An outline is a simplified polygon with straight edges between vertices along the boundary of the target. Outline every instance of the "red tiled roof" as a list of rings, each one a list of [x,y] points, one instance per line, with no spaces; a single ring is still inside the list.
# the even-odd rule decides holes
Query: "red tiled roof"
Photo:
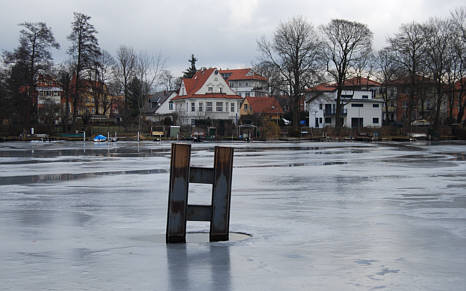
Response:
[[[227,79],[228,81],[237,80],[260,80],[267,81],[267,78],[264,77],[253,72],[252,72],[251,68],[245,68],[247,69],[242,69],[222,70],[218,71],[222,74],[231,74]],[[252,74],[250,75],[247,74],[251,72]]]
[[[357,86],[381,86],[381,84],[375,81],[362,77],[356,77],[347,80],[344,82],[344,86],[350,87]],[[309,89],[308,91],[330,92],[336,90],[336,83],[323,83]]]
[[[381,83],[371,80],[367,78],[361,77],[355,77],[353,78],[348,79],[344,82],[344,86],[381,86]]]
[[[207,80],[210,75],[217,69],[213,68],[208,68],[210,69],[201,70],[197,71],[193,77],[191,78],[187,78],[183,79],[186,89],[187,95],[194,94],[202,87]]]
[[[280,114],[284,113],[282,108],[278,102],[274,97],[269,97],[265,96],[263,97],[246,97],[246,99],[250,105],[254,113],[276,113]]]
[[[403,77],[386,83],[389,85],[409,85],[411,82],[411,77],[407,76],[409,77]],[[415,80],[419,82],[430,83],[436,83],[431,79],[426,77],[420,76],[416,76]]]
[[[333,84],[329,84],[323,83],[309,89],[308,91],[312,91],[327,92],[331,92],[337,89],[336,88]]]
[[[242,97],[237,95],[228,95],[220,93],[210,93],[208,94],[191,94],[187,95],[179,96],[174,97],[172,100],[177,100],[195,98],[212,98],[235,99],[242,99]]]

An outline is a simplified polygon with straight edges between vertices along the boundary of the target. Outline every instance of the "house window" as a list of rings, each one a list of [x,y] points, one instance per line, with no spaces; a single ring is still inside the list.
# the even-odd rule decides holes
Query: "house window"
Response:
[[[202,112],[203,110],[203,103],[201,103],[203,102],[199,103],[199,112]]]
[[[195,110],[195,103],[193,102],[191,102],[191,111],[194,112]]]
[[[244,110],[247,111],[248,111],[248,104],[244,104]]]
[[[222,90],[221,86],[219,89],[219,93],[223,93]]]
[[[231,112],[235,112],[235,103],[231,103]]]
[[[322,110],[323,108],[323,104],[319,104],[319,109]]]
[[[195,119],[191,119],[191,126],[195,126],[196,124],[196,120]]]
[[[319,118],[319,123],[322,123],[322,118]]]
[[[358,104],[355,103],[351,104],[351,107],[363,107],[363,104]]]
[[[218,112],[222,112],[223,110],[223,102],[216,102],[216,111]]]
[[[378,124],[379,122],[379,118],[373,118],[373,122],[374,124]]]
[[[173,110],[173,103],[171,100],[169,103],[169,110]]]
[[[211,93],[213,92],[213,87],[208,87],[208,92]]]
[[[246,97],[250,97],[250,92],[246,92],[245,95]]]
[[[157,106],[157,102],[151,102],[151,106],[152,108],[156,108]]]
[[[206,105],[206,111],[208,112],[212,112],[212,102],[207,102]]]
[[[325,123],[327,124],[331,124],[331,118],[327,117],[329,118],[325,118]]]
[[[379,108],[379,104],[373,104],[373,108]]]
[[[368,95],[362,95],[363,100],[364,99],[368,99]]]

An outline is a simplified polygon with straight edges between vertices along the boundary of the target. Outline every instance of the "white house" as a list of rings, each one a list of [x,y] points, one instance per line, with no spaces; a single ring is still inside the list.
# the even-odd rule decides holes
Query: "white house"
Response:
[[[155,112],[155,114],[160,115],[165,115],[175,113],[175,108],[173,100],[173,98],[177,96],[177,94],[176,92],[172,92],[169,96],[169,97],[164,100],[161,100],[161,102]]]
[[[382,113],[383,101],[374,98],[374,91],[368,90],[343,90],[341,99],[343,104],[342,116],[344,127],[352,128],[371,127],[382,127]],[[311,89],[311,96],[307,102],[307,107],[309,111],[309,127],[314,128],[322,128],[326,126],[335,126],[336,105],[337,91],[333,86],[320,85]]]
[[[250,68],[242,69],[220,70],[219,72],[222,76],[227,82],[232,90],[238,95],[244,98],[246,97],[267,96],[268,94],[268,85],[267,78],[257,74]]]
[[[150,96],[143,108],[144,112],[144,119],[150,121],[155,122],[159,122],[163,120],[168,117],[173,120],[173,115],[175,112],[174,104],[172,100],[177,95],[176,91],[160,91],[162,92],[157,92]]]
[[[196,121],[208,119],[215,120],[229,120],[235,124],[239,118],[239,112],[242,98],[235,93],[228,85],[217,69],[213,68],[199,70],[192,78],[183,79],[180,90],[178,95],[171,99],[175,107],[175,110],[178,115],[181,125],[196,125]]]

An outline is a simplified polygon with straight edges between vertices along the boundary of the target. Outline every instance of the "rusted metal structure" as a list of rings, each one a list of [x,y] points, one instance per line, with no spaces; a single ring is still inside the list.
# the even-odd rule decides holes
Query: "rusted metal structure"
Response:
[[[186,242],[186,221],[210,221],[210,241],[225,241],[229,239],[229,225],[231,192],[233,161],[233,148],[229,147],[215,147],[214,164],[213,168],[190,167],[191,145],[187,144],[177,144],[173,143],[171,151],[171,159],[168,210],[166,237],[166,243],[182,243]],[[211,205],[188,205],[188,201],[189,183],[212,184],[212,199]]]

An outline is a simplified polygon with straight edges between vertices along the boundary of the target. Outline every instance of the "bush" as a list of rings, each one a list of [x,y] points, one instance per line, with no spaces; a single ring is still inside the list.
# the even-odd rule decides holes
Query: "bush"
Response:
[[[278,139],[280,136],[280,128],[275,121],[265,121],[263,125],[262,132],[263,138],[268,139]]]

